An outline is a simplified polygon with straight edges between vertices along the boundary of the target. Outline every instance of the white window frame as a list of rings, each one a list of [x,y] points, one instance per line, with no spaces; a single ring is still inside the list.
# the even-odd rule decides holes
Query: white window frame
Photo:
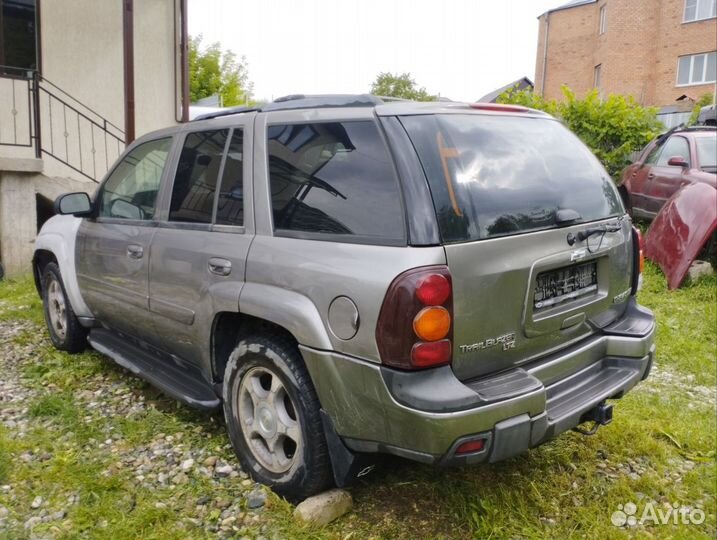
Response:
[[[683,12],[683,23],[688,23],[695,22],[717,18],[717,0],[685,0]],[[699,17],[700,8],[699,8],[701,3],[712,3],[712,7],[710,15],[706,17]],[[689,19],[687,17],[687,13],[688,5],[693,2],[694,4],[695,14],[695,18]]]
[[[600,88],[601,82],[601,78],[602,64],[597,64],[594,68],[594,80],[593,87],[599,90]]]
[[[676,83],[676,87],[682,87],[712,84],[717,83],[717,77],[712,80],[705,80],[708,63],[707,61],[710,54],[717,54],[717,51],[708,51],[710,52],[699,53],[688,55],[682,55],[677,58]],[[690,62],[688,82],[689,83],[679,84],[680,74],[680,60],[686,57],[690,58]],[[702,77],[698,82],[693,79],[693,73],[695,58],[700,56],[704,58],[703,62]]]
[[[599,35],[603,35],[606,31],[607,25],[607,4],[605,4],[599,8]]]

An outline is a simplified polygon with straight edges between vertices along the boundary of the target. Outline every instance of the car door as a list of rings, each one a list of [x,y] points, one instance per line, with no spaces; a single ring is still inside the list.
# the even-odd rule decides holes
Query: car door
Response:
[[[163,194],[162,213],[152,244],[150,263],[149,306],[163,349],[187,361],[200,365],[210,362],[210,340],[215,314],[222,311],[237,312],[245,274],[245,262],[254,231],[251,203],[251,142],[249,125],[254,115],[248,116],[224,127],[198,130],[187,132],[183,141],[173,180]]]
[[[665,142],[657,160],[648,177],[648,181],[645,200],[646,204],[646,210],[652,214],[657,214],[665,203],[685,182],[685,173],[691,166],[691,158],[688,140],[684,137],[679,135],[673,135]],[[687,163],[689,167],[673,166],[668,165],[668,161],[674,157],[680,157]]]
[[[631,174],[628,179],[629,185],[630,202],[634,215],[638,217],[647,217],[647,213],[648,203],[646,198],[649,181],[652,177],[652,169],[658,158],[662,149],[661,144],[655,144],[655,146],[649,151],[641,164],[637,164],[633,169]]]
[[[157,197],[172,143],[172,137],[164,137],[137,144],[118,163],[99,189],[94,202],[94,216],[84,220],[79,229],[76,267],[78,280],[82,295],[95,317],[108,328],[145,340],[151,338],[153,332],[148,300],[149,251],[156,224],[154,220]]]

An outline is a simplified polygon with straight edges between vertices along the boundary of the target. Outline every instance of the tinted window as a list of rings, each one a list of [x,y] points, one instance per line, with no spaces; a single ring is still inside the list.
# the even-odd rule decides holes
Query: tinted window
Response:
[[[133,149],[116,167],[101,188],[99,199],[100,203],[98,213],[99,217],[106,217],[148,220],[152,219],[162,174],[171,144],[171,138],[165,138],[144,143]]]
[[[196,223],[211,223],[212,217],[215,191],[224,148],[228,134],[228,129],[199,132],[187,134],[179,160],[173,186],[169,216],[169,221],[176,221]]]
[[[236,128],[233,133],[225,163],[219,195],[216,219],[216,224],[232,225],[239,226],[243,225],[243,206],[244,202],[243,195],[243,130]]]
[[[689,163],[690,159],[689,147],[685,138],[677,136],[673,136],[665,143],[663,148],[657,161],[657,166],[667,166],[670,158],[675,157],[681,157]]]
[[[269,126],[268,135],[269,169],[274,225],[275,229],[399,240],[404,238],[404,221],[398,186],[387,150],[375,124],[370,121],[351,121],[353,122],[280,125]]]
[[[442,236],[445,242],[455,242],[514,234],[555,227],[557,209],[569,209],[576,211],[583,221],[587,222],[621,214],[623,210],[614,183],[599,162],[577,138],[557,121],[537,118],[477,115],[432,115],[403,117],[402,121],[417,150],[430,184]]]

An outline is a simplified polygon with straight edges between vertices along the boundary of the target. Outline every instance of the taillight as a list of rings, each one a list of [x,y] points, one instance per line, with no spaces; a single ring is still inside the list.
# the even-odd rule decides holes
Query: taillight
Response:
[[[643,238],[641,232],[637,228],[633,226],[632,229],[633,265],[631,293],[633,296],[638,292],[642,284],[642,279],[641,275],[644,269]]]
[[[376,338],[382,363],[396,368],[412,370],[434,367],[450,363],[452,358],[453,307],[452,298],[452,285],[450,273],[446,266],[431,266],[408,270],[394,279],[387,292],[379,316],[376,331]]]

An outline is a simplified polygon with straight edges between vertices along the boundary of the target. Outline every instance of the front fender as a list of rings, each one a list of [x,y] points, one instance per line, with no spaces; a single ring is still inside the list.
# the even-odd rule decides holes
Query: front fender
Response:
[[[63,283],[71,305],[77,317],[84,318],[92,318],[93,316],[83,299],[80,291],[76,275],[75,258],[77,233],[81,223],[81,219],[70,215],[58,215],[53,217],[44,224],[35,241],[35,254],[39,251],[45,251],[53,254],[56,260],[63,278]]]
[[[645,256],[659,265],[667,277],[668,288],[674,289],[680,286],[693,262],[705,244],[717,228],[717,189],[701,182],[684,186],[667,201],[650,226],[645,239]]]
[[[239,307],[241,313],[253,316],[273,323],[284,328],[292,334],[299,344],[310,347],[323,350],[331,350],[333,347],[317,308],[309,298],[297,292],[266,284],[252,283],[245,283],[240,294]]]

